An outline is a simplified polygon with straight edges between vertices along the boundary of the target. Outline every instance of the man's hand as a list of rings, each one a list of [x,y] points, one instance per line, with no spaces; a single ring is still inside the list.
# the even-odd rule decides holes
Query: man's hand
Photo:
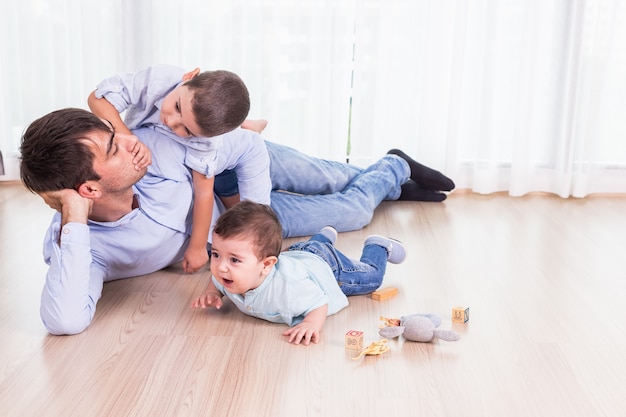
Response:
[[[78,192],[72,189],[65,189],[61,190],[40,192],[39,194],[48,206],[62,214],[62,223],[63,225],[69,222],[76,222],[86,224],[87,220],[92,208],[92,200],[81,196]]]

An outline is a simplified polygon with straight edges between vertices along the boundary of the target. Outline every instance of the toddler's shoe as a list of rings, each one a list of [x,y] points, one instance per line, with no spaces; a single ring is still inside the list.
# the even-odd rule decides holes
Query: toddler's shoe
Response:
[[[321,229],[318,233],[323,235],[324,236],[329,240],[331,244],[334,244],[337,238],[337,231],[331,226],[325,226],[325,227]]]
[[[363,245],[368,245],[372,244],[382,246],[387,250],[388,256],[387,260],[391,263],[396,264],[403,262],[406,256],[406,252],[404,247],[402,243],[398,240],[378,235],[372,235],[367,237]]]

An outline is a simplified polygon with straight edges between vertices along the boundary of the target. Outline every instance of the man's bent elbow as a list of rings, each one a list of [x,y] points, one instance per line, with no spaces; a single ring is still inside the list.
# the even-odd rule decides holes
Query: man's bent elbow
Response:
[[[50,334],[55,335],[72,335],[82,333],[89,325],[92,320],[78,320],[68,317],[59,317],[55,318],[45,317],[42,314],[42,320],[45,327]]]

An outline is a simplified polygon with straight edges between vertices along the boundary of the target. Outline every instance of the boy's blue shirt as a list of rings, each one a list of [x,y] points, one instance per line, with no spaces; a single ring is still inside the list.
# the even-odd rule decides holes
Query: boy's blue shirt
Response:
[[[233,169],[237,172],[240,198],[270,205],[271,181],[269,171],[269,158],[264,141],[257,133],[239,128],[225,134],[209,138],[180,138],[162,123],[159,116],[162,102],[166,95],[180,84],[186,71],[182,68],[168,65],[154,65],[134,73],[119,74],[104,80],[97,87],[95,92],[96,98],[104,98],[112,104],[121,115],[125,111],[124,118],[127,128],[132,129],[149,126],[166,135],[184,146],[187,150],[184,161],[186,166],[208,177],[217,175],[227,169]]]

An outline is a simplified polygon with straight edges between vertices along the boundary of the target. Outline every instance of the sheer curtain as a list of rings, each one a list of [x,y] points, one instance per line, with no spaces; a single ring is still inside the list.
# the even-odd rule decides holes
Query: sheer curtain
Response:
[[[4,156],[5,174],[0,180],[14,180],[19,178],[18,162],[20,137],[24,129],[30,122],[46,113],[64,107],[77,107],[86,108],[86,98],[104,72],[113,74],[121,69],[122,56],[118,53],[123,40],[120,2],[83,2],[76,0],[58,0],[51,2],[36,0],[10,0],[3,4],[0,16],[0,51],[2,59],[0,66],[0,148]]]
[[[94,3],[77,0],[10,0],[3,8],[0,45],[3,61],[0,67],[0,145],[7,173],[0,180],[15,178],[20,133],[32,120],[52,110],[69,106],[86,108],[86,96],[102,78],[156,63],[170,63],[188,68],[229,69],[242,75],[252,94],[251,118],[264,117],[271,121],[264,136],[318,156],[367,165],[395,146],[454,177],[458,186],[482,193],[506,191],[515,196],[538,190],[577,198],[593,193],[626,192],[626,58],[626,6],[620,0],[508,0],[442,0],[180,0],[102,0]]]
[[[156,63],[166,63],[193,69],[228,69],[241,75],[251,92],[252,102],[250,117],[268,119],[267,137],[277,142],[293,145],[308,153],[328,158],[345,157],[348,132],[354,15],[353,0],[269,0],[179,0],[103,0],[96,2],[77,0],[56,0],[52,2],[37,0],[9,0],[0,15],[1,31],[0,45],[3,58],[0,80],[3,93],[0,97],[0,148],[11,171],[0,179],[17,179],[17,162],[20,133],[32,120],[52,110],[68,106],[86,108],[86,98],[100,80],[120,72],[131,72]]]
[[[516,196],[535,191],[552,192],[564,197],[607,192],[626,192],[626,61],[625,3],[618,1],[428,1],[370,1],[359,3],[356,20],[354,91],[352,115],[353,157],[367,159],[386,151],[390,146],[399,146],[429,165],[440,168],[455,179],[459,188],[468,188],[481,193],[504,191]]]
[[[159,61],[191,68],[198,66],[202,69],[228,69],[239,74],[247,84],[252,98],[251,118],[265,118],[269,120],[266,136],[277,142],[294,145],[304,152],[331,158],[345,155],[348,127],[354,17],[353,0],[225,0],[204,2],[184,0],[177,2],[175,8],[170,0],[151,0],[132,4],[127,11],[129,16],[138,16],[134,21],[132,51],[128,59],[136,69]]]

